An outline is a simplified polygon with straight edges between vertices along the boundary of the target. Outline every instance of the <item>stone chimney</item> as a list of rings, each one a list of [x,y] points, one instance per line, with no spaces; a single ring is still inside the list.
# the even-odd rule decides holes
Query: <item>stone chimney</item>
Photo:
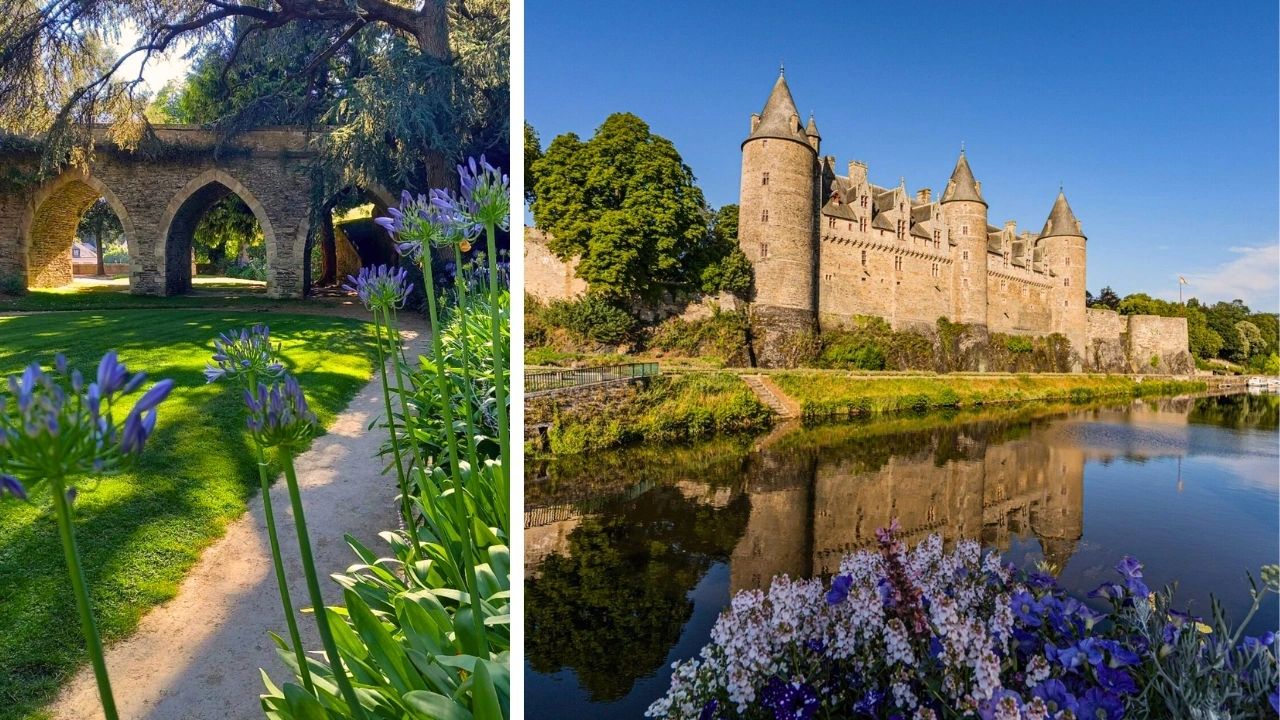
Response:
[[[848,177],[853,185],[865,184],[867,180],[867,176],[868,172],[866,163],[856,160],[849,162],[849,170]]]
[[[917,190],[916,199],[917,204],[925,204],[931,202],[931,189],[926,187]]]
[[[1017,228],[1016,220],[1007,220],[1004,224],[1004,228],[1006,232],[1010,233],[1011,235],[1016,236],[1016,226]]]

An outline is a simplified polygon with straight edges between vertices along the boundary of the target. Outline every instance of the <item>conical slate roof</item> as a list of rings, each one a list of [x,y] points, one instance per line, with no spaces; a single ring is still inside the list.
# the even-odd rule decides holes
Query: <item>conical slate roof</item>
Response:
[[[1084,237],[1079,220],[1075,216],[1066,199],[1064,193],[1060,190],[1049,216],[1041,233],[1041,237],[1056,236],[1077,236]]]
[[[962,150],[954,170],[942,198],[941,202],[945,203],[953,201],[974,201],[986,204],[981,194],[964,152]]]
[[[808,139],[798,125],[799,114],[784,76],[780,74],[761,113],[759,124],[747,139],[776,138],[794,140],[808,145]]]
[[[821,137],[816,124],[815,117],[811,113],[807,124],[805,134],[811,137]]]

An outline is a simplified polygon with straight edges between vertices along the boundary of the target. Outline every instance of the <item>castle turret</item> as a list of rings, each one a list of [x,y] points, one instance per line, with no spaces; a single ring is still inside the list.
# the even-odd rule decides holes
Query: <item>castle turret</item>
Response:
[[[818,153],[820,141],[816,124],[811,118],[807,129],[801,126],[799,115],[784,76],[780,73],[761,114],[752,116],[750,136],[742,143],[739,244],[753,266],[755,275],[751,317],[753,343],[757,363],[764,366],[786,365],[786,336],[813,331],[816,323],[815,275],[818,210]]]
[[[982,197],[980,186],[975,179],[963,149],[941,199],[942,212],[948,229],[953,250],[952,305],[955,315],[952,321],[987,326],[987,204]]]
[[[1086,238],[1083,234],[1080,223],[1069,206],[1064,193],[1060,190],[1041,234],[1046,250],[1050,271],[1050,279],[1053,284],[1050,305],[1053,331],[1065,335],[1070,342],[1073,352],[1082,358],[1087,356],[1087,333],[1085,307],[1086,271]]]

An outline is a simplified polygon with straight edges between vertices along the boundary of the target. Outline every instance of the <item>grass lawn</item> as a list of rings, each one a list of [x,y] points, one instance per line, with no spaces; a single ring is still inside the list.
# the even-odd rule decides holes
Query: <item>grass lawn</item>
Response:
[[[180,581],[204,547],[220,536],[226,524],[242,514],[259,484],[243,427],[242,399],[228,387],[206,385],[202,372],[217,332],[255,321],[244,313],[206,310],[176,311],[121,310],[106,312],[75,312],[0,318],[0,377],[14,373],[35,359],[48,366],[57,351],[65,352],[72,365],[91,377],[102,354],[113,347],[131,371],[147,370],[151,381],[171,377],[178,386],[160,409],[157,429],[136,470],[82,485],[76,504],[76,531],[101,629],[107,641],[128,635],[148,608],[173,596]],[[33,506],[10,500],[0,503],[0,719],[33,718],[86,659],[50,503],[44,496]],[[315,413],[326,426],[371,376],[373,369],[370,325],[354,320],[313,315],[273,314],[267,319],[291,370],[298,374]]]
[[[71,284],[60,288],[34,289],[18,296],[0,294],[0,311],[38,311],[104,309],[181,308],[233,307],[246,309],[286,306],[304,301],[268,298],[265,294],[265,285],[259,282],[217,277],[202,277],[193,279],[193,294],[166,297],[129,294],[128,279],[114,281],[79,278]]]

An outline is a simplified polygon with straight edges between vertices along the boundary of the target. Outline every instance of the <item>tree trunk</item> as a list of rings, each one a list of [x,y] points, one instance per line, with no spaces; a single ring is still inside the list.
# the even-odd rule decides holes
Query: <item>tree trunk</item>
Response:
[[[104,258],[104,254],[102,238],[102,232],[95,232],[94,237],[96,249],[96,274],[99,278],[105,276]]]

